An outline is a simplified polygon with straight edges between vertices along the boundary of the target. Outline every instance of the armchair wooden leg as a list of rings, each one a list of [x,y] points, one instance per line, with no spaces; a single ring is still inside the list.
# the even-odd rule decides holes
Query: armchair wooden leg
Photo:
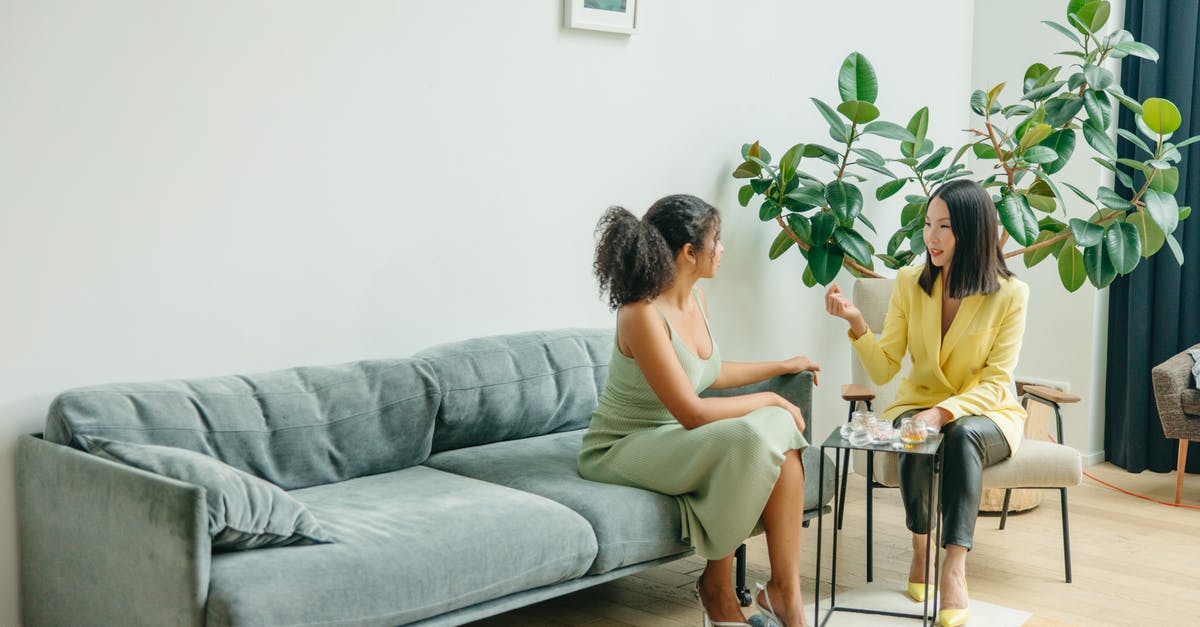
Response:
[[[1177,463],[1177,477],[1175,493],[1175,504],[1180,504],[1181,498],[1182,485],[1186,463],[1189,441],[1184,438],[1179,439]]]

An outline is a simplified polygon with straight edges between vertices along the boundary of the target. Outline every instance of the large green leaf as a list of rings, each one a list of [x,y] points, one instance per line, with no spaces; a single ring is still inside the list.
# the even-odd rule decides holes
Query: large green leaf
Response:
[[[926,246],[923,237],[923,231],[919,228],[909,236],[909,246],[912,252],[916,255],[924,254],[926,251]]]
[[[1095,203],[1093,199],[1084,192],[1077,187],[1071,184],[1064,181],[1063,184],[1065,186],[1073,192],[1086,203],[1094,206]]]
[[[839,72],[838,83],[839,94],[844,102],[851,101],[863,101],[874,104],[878,91],[878,84],[875,71],[865,56],[857,52],[852,52],[845,58]]]
[[[1184,257],[1182,249],[1179,243],[1176,239],[1174,235],[1167,235],[1166,240],[1168,247],[1171,251],[1177,262],[1180,266],[1184,263]]]
[[[928,120],[929,112],[927,106],[917,111],[912,117],[908,123],[906,129],[913,135],[914,140],[908,143],[914,147],[924,142],[928,127]],[[912,152],[914,148],[910,148],[905,154]]]
[[[1083,100],[1074,94],[1063,94],[1044,102],[1045,122],[1053,127],[1065,127],[1083,107]]]
[[[1134,133],[1122,128],[1118,128],[1116,132],[1121,137],[1125,139],[1144,152],[1150,155],[1155,154],[1144,141]]]
[[[805,144],[801,143],[793,146],[787,151],[784,154],[780,161],[780,169],[785,175],[790,177],[795,171],[800,162],[805,150]]]
[[[732,175],[735,178],[751,178],[759,176],[762,172],[762,168],[757,162],[751,161],[746,161],[741,164],[735,170]]]
[[[775,239],[770,248],[768,253],[769,259],[773,260],[778,258],[792,246],[796,243],[786,231],[781,230]]]
[[[754,193],[753,187],[750,185],[745,185],[739,188],[738,197],[739,204],[744,207],[747,206]]]
[[[1058,247],[1061,246],[1061,242],[1050,245],[1047,245],[1042,247],[1027,251],[1023,255],[1023,260],[1026,267],[1031,268],[1035,266],[1046,258],[1054,254]],[[1036,239],[1035,245],[1040,244],[1058,235],[1058,234],[1051,231],[1041,231]]]
[[[1022,155],[1022,158],[1029,163],[1042,164],[1054,163],[1060,156],[1054,150],[1048,147],[1040,145],[1030,146]]]
[[[1141,243],[1137,228],[1125,222],[1113,222],[1107,228],[1104,235],[1104,243],[1107,255],[1117,273],[1122,275],[1129,274],[1137,265],[1141,258]]]
[[[940,148],[930,155],[914,168],[921,173],[937,167],[951,150],[949,146]]]
[[[1141,104],[1130,98],[1120,91],[1119,85],[1113,84],[1108,87],[1105,91],[1114,96],[1122,104],[1139,116],[1142,114],[1143,110]]]
[[[849,129],[843,121],[831,107],[822,101],[816,98],[810,98],[822,116],[829,125],[831,133],[837,141],[846,142],[849,140]]]
[[[823,188],[805,186],[788,193],[785,198],[793,201],[797,203],[801,206],[800,210],[816,207],[824,207],[826,204]]]
[[[1039,230],[1037,220],[1024,196],[1016,193],[1004,193],[997,207],[1000,216],[1001,222],[1014,239],[1023,246],[1029,246],[1036,240]]]
[[[825,196],[830,208],[840,220],[853,220],[861,213],[863,202],[863,195],[857,186],[843,181],[830,182],[826,187],[826,192]]]
[[[841,268],[844,257],[843,251],[835,245],[820,245],[814,244],[808,252],[809,267],[816,281],[822,285],[828,285],[836,276]]]
[[[1078,18],[1078,22],[1075,27],[1085,33],[1094,33],[1099,32],[1109,18],[1111,7],[1110,3],[1105,0],[1093,0],[1083,4],[1074,14]]]
[[[1024,133],[1019,144],[1018,150],[1022,152],[1026,151],[1027,149],[1040,143],[1048,137],[1053,130],[1048,124],[1041,123],[1034,124],[1027,128]]]
[[[1146,44],[1134,41],[1122,42],[1115,45],[1114,49],[1123,53],[1139,57],[1156,63],[1159,57],[1157,50]]]
[[[833,233],[834,239],[844,252],[848,256],[855,261],[864,266],[868,266],[872,263],[871,259],[874,252],[873,247],[858,233],[850,229],[839,227]]]
[[[1037,80],[1049,70],[1047,66],[1041,63],[1034,63],[1027,68],[1024,75],[1022,85],[1022,89],[1026,92],[1033,88],[1036,84]]]
[[[1043,171],[1048,174],[1058,173],[1069,161],[1073,153],[1076,140],[1075,131],[1071,129],[1061,129],[1050,134],[1040,145],[1051,149],[1057,154],[1057,159],[1042,165]]]
[[[760,221],[770,221],[781,215],[782,211],[782,207],[773,200],[768,198],[760,205],[759,214]]]
[[[812,231],[811,221],[807,217],[797,213],[791,213],[786,218],[786,222],[802,243],[806,245],[811,245],[811,229]]]
[[[1149,98],[1141,104],[1143,109],[1141,119],[1149,129],[1161,135],[1169,135],[1179,128],[1181,124],[1181,116],[1177,107],[1169,100],[1158,98]]]
[[[1083,131],[1085,141],[1102,155],[1110,159],[1117,159],[1117,153],[1115,144],[1112,140],[1105,132],[1097,130],[1090,125],[1084,124]]]
[[[925,201],[914,202],[910,201],[902,208],[901,215],[901,227],[907,229],[920,229],[924,218],[925,205]]]
[[[813,216],[812,220],[811,239],[813,245],[822,245],[828,241],[837,226],[837,217],[831,212],[823,211]]]
[[[1071,245],[1067,245],[1062,248],[1058,256],[1058,268],[1061,280],[1064,286],[1069,292],[1073,292],[1083,285],[1086,275],[1083,256],[1078,249]]]
[[[998,157],[996,151],[992,145],[983,142],[972,144],[972,149],[976,157],[982,159],[997,159]]]
[[[1106,131],[1110,125],[1112,105],[1104,91],[1098,91],[1093,89],[1085,91],[1082,99],[1088,115],[1088,123],[1093,125],[1097,130]]]
[[[1165,234],[1173,233],[1178,224],[1179,216],[1179,209],[1174,195],[1150,189],[1147,189],[1143,196],[1149,215]]]
[[[1127,218],[1126,223],[1130,225],[1137,230],[1141,245],[1142,256],[1148,258],[1158,252],[1164,244],[1166,236],[1154,221],[1140,208],[1137,212]]]
[[[867,124],[863,129],[864,133],[872,134],[900,141],[915,142],[915,136],[905,128],[894,123],[877,120]]]
[[[805,286],[811,288],[816,285],[816,281],[812,274],[811,270],[812,269],[806,266],[804,271],[802,275],[802,280]]]
[[[1174,194],[1178,187],[1179,179],[1179,170],[1173,167],[1168,169],[1158,171],[1150,181],[1149,188],[1153,190],[1170,194]]]
[[[1084,249],[1083,254],[1084,269],[1091,283],[1099,288],[1107,287],[1115,278],[1117,274],[1107,253],[1106,247],[1101,243]]]
[[[1081,44],[1078,36],[1065,26],[1061,24],[1051,21],[1043,20],[1042,23],[1052,28],[1071,40],[1071,41],[1077,45]]]
[[[1133,208],[1132,203],[1111,188],[1102,185],[1097,191],[1096,200],[1104,207],[1122,211],[1126,211]]]
[[[1056,202],[1054,193],[1044,179],[1037,179],[1029,188],[1025,193],[1028,201],[1032,208],[1048,213],[1054,212],[1056,206]]]
[[[898,179],[884,183],[876,190],[875,195],[877,200],[881,201],[895,194],[911,179],[907,178]]]
[[[1071,218],[1069,223],[1075,242],[1084,247],[1095,246],[1101,242],[1105,231],[1104,227],[1094,223],[1076,218]]]
[[[852,122],[856,124],[864,124],[872,121],[879,117],[879,110],[874,104],[864,101],[848,101],[840,104],[836,109]]]
[[[1115,78],[1111,71],[1093,64],[1086,64],[1083,69],[1082,72],[1087,83],[1092,89],[1104,89],[1114,83]]]
[[[1055,81],[1028,91],[1023,94],[1022,99],[1032,101],[1036,101],[1045,99],[1059,90],[1067,82],[1063,81]]]

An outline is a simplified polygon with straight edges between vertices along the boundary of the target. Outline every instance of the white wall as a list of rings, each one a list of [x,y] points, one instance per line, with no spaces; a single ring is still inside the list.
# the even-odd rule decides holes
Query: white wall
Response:
[[[823,316],[819,291],[801,287],[799,256],[768,264],[765,249],[775,233],[735,202],[737,183],[730,178],[741,142],[760,139],[778,154],[796,141],[828,141],[809,95],[836,102],[836,71],[845,53],[858,48],[874,62],[882,80],[879,103],[887,118],[902,122],[924,103],[934,109],[934,132],[950,133],[966,124],[972,5],[955,0],[909,4],[878,0],[851,3],[643,0],[640,9],[641,32],[631,37],[561,29],[561,1],[349,2],[230,0],[208,2],[0,0],[0,363],[0,625],[18,621],[13,471],[16,435],[40,430],[51,396],[71,386],[117,381],[201,376],[408,354],[436,342],[537,328],[611,325],[590,273],[594,223],[607,204],[619,203],[639,212],[660,195],[683,191],[702,195],[725,209],[724,275],[709,288],[716,332],[729,359],[773,358],[806,352],[826,366],[813,420],[823,433],[844,415],[836,390],[850,366],[840,326]],[[867,210],[884,233],[895,226],[898,203]]]
[[[1081,395],[1081,402],[1064,408],[1064,440],[1084,453],[1086,464],[1098,463],[1104,460],[1103,444],[1104,369],[1106,361],[1107,289],[1098,290],[1088,283],[1072,294],[1063,289],[1053,257],[1028,270],[1019,258],[1014,258],[1012,268],[1032,288],[1025,336],[1017,377],[1065,384],[1071,392]],[[999,82],[1008,81],[1000,100],[1008,105],[1018,100],[1024,71],[1034,62],[1065,66],[1060,76],[1066,78],[1073,70],[1068,66],[1074,59],[1052,53],[1072,48],[1064,36],[1041,23],[1044,19],[1066,24],[1065,3],[1040,0],[1014,0],[1003,3],[975,0],[972,77],[975,88],[988,89]],[[1056,180],[1069,182],[1092,194],[1099,185],[1113,186],[1113,175],[1089,159],[1097,154],[1079,136],[1071,163],[1057,175]],[[1087,218],[1094,211],[1063,187],[1071,217]],[[1119,28],[1124,16],[1124,0],[1113,1],[1110,22]],[[1119,63],[1108,65],[1119,81]]]

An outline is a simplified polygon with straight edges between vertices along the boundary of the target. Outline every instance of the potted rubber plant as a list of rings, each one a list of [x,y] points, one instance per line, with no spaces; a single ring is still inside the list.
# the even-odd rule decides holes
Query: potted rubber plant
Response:
[[[776,160],[758,141],[742,145],[742,161],[732,175],[745,181],[737,193],[741,206],[757,205],[759,219],[780,228],[768,252],[773,260],[796,245],[807,262],[802,280],[809,286],[829,284],[844,270],[857,277],[877,277],[876,262],[896,270],[925,252],[921,229],[930,192],[939,184],[958,177],[972,177],[992,193],[1004,234],[1020,245],[1005,256],[1021,256],[1028,268],[1054,257],[1064,288],[1075,292],[1086,280],[1101,288],[1166,247],[1181,265],[1185,259],[1173,232],[1191,213],[1190,207],[1178,207],[1175,196],[1183,147],[1199,140],[1200,136],[1173,141],[1182,119],[1176,105],[1162,98],[1129,99],[1104,63],[1131,55],[1155,62],[1159,54],[1124,30],[1107,28],[1112,6],[1105,0],[1069,0],[1065,23],[1043,22],[1068,40],[1072,48],[1057,54],[1058,64],[1033,63],[1017,84],[1000,83],[971,93],[968,104],[975,115],[964,144],[939,146],[928,135],[929,109],[923,106],[902,125],[884,120],[875,103],[880,83],[868,58],[855,51],[846,57],[837,76],[840,101],[835,107],[817,98],[810,99],[828,125],[829,140],[794,144]],[[1114,172],[1115,184],[1087,191],[1057,176],[1074,156],[1081,141],[1095,149],[1094,164]],[[878,202],[894,203],[900,210],[900,227],[883,242],[862,210],[868,193]],[[1137,148],[1139,159],[1120,158],[1110,134],[1119,105],[1134,111],[1138,132],[1117,128],[1117,137]],[[885,137],[895,149],[886,155],[861,145],[865,136]],[[1080,197],[1089,209],[1078,215],[1068,213],[1064,192]],[[968,152],[975,156],[976,172],[963,161]]]

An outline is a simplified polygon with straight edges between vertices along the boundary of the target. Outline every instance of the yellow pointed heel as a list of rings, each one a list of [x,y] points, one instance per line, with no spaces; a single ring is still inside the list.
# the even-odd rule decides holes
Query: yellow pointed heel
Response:
[[[925,591],[925,582],[915,582],[909,581],[907,585],[907,594],[914,602],[924,602],[926,598]],[[933,589],[936,595],[936,585],[931,584],[928,588]]]
[[[952,609],[940,610],[938,613],[938,625],[941,627],[960,627],[967,624],[969,617],[969,608],[963,608],[961,609]]]

